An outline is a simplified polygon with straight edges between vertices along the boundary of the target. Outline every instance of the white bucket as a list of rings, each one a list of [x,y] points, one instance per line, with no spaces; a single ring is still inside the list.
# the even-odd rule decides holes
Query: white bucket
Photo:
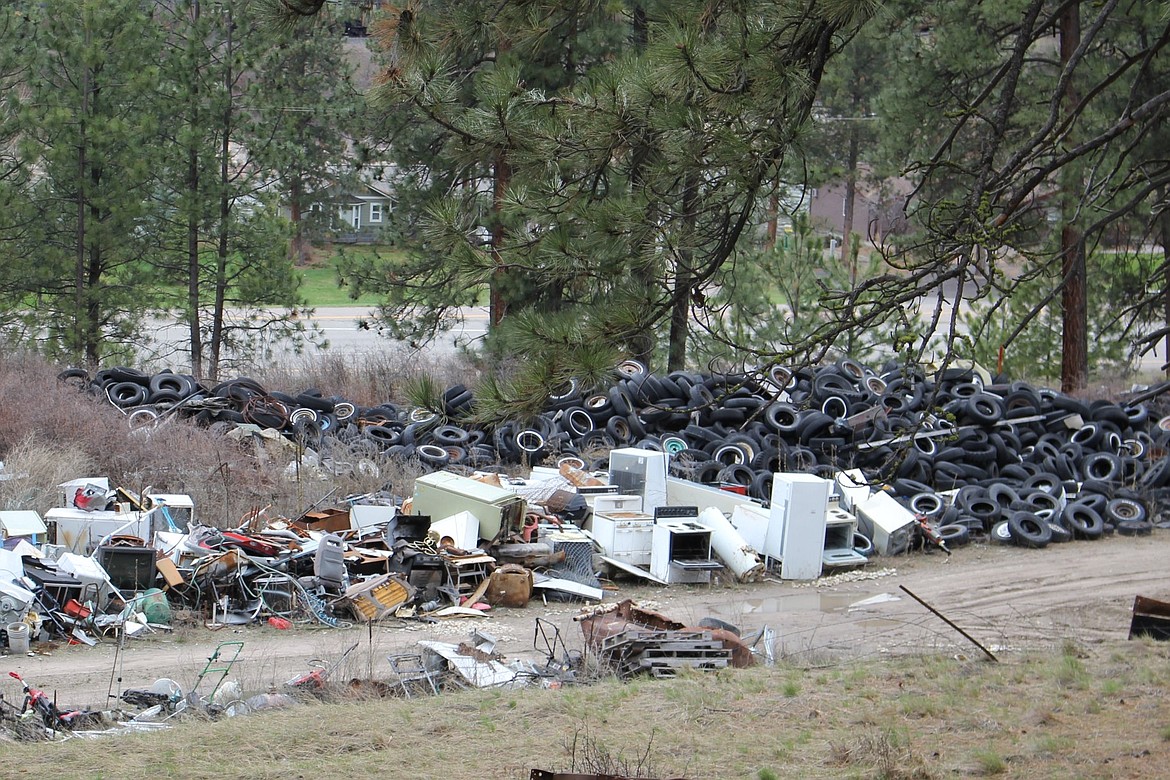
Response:
[[[29,628],[27,624],[22,622],[8,624],[7,629],[8,640],[10,653],[15,654],[21,654],[28,653],[30,649]]]

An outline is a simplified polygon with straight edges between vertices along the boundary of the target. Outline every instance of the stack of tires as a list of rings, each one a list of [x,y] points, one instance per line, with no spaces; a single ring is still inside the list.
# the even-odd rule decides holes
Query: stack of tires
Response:
[[[1152,529],[1151,509],[1160,510],[1170,484],[1170,419],[1155,416],[1146,405],[1082,400],[1020,382],[990,381],[973,371],[952,369],[936,374],[892,363],[877,370],[850,359],[814,367],[719,374],[678,371],[658,375],[634,360],[617,365],[613,384],[587,388],[574,381],[551,391],[544,410],[531,419],[485,427],[467,423],[476,403],[473,391],[460,384],[447,388],[436,411],[385,404],[364,408],[309,388],[295,394],[269,390],[245,377],[206,387],[189,376],[167,372],[151,375],[127,368],[104,369],[91,377],[73,368],[60,377],[98,393],[133,417],[182,414],[201,424],[223,426],[249,423],[276,430],[340,463],[384,458],[415,459],[426,468],[462,471],[551,462],[567,457],[589,469],[605,469],[612,448],[634,447],[670,453],[670,470],[675,476],[731,488],[767,503],[775,472],[810,472],[829,478],[841,470],[857,469],[868,482],[887,486],[907,506],[936,525],[943,538],[955,545],[982,538],[1037,547],[1071,539],[1096,539],[1107,533],[1146,534]]]

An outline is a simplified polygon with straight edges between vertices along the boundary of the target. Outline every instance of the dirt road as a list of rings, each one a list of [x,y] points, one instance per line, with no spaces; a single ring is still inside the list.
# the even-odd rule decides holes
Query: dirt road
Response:
[[[876,559],[866,568],[808,583],[770,581],[748,585],[646,587],[623,581],[606,601],[629,598],[684,622],[695,623],[709,615],[737,624],[746,634],[767,626],[775,631],[774,653],[795,663],[812,665],[891,654],[943,652],[977,657],[979,650],[901,590],[903,585],[944,613],[995,654],[1051,650],[1068,637],[1085,643],[1125,637],[1135,594],[1170,600],[1170,533],[1159,531],[1147,538],[1117,538],[1055,545],[1040,551],[986,544],[963,548],[948,558],[937,552]],[[283,632],[266,625],[213,631],[199,625],[128,641],[122,650],[110,639],[95,647],[35,644],[33,655],[0,658],[0,668],[19,672],[33,684],[56,693],[60,703],[83,706],[107,706],[109,696],[127,688],[145,688],[160,677],[172,678],[189,691],[220,642],[244,642],[231,676],[248,691],[265,690],[308,670],[311,659],[334,659],[356,642],[357,648],[336,674],[338,679],[389,677],[386,654],[410,651],[421,638],[460,642],[474,628],[489,631],[500,640],[499,650],[510,657],[540,657],[532,648],[537,616],[558,625],[570,649],[582,647],[574,617],[580,604],[533,602],[523,609],[497,610],[491,618],[451,620],[435,625],[391,621],[384,624],[340,629],[299,627]],[[0,689],[11,700],[19,700],[19,687],[10,679]],[[211,689],[219,674],[205,678],[199,690]]]

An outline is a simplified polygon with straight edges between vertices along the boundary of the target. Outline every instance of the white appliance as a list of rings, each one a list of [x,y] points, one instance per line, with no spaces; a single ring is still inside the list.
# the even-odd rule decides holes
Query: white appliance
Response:
[[[624,448],[611,450],[609,462],[609,484],[618,486],[622,494],[642,496],[643,501],[641,511],[652,514],[656,508],[667,505],[667,454],[638,448]]]
[[[880,555],[895,555],[906,551],[909,546],[912,527],[917,523],[914,514],[895,500],[891,495],[883,491],[878,491],[856,509],[861,532],[872,539],[876,552]]]
[[[826,524],[825,541],[822,562],[823,568],[859,566],[867,563],[869,559],[856,551],[853,544],[853,538],[858,526],[856,516],[836,506],[830,505],[826,515]]]
[[[722,565],[711,558],[711,530],[694,521],[664,520],[654,524],[652,535],[651,573],[668,584],[683,583],[710,583],[711,571],[721,569]]]
[[[616,510],[605,513],[595,513],[593,517],[592,533],[594,538],[601,546],[607,556],[635,566],[650,567],[653,541],[654,518],[639,511],[628,511]]]
[[[801,473],[778,473],[774,475],[771,505],[772,517],[764,555],[781,559],[781,580],[813,580],[820,576],[822,571],[830,481],[811,474]]]

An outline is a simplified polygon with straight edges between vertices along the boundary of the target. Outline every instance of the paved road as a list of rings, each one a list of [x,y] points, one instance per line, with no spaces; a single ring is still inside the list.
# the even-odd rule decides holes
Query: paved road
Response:
[[[328,343],[326,351],[310,344],[303,353],[309,355],[328,353],[350,355],[374,353],[407,348],[405,344],[386,339],[372,326],[375,310],[366,306],[347,306],[343,307],[319,307],[309,321],[319,327]],[[472,346],[484,337],[487,331],[488,307],[466,307],[461,310],[462,322],[433,344],[421,351],[433,357],[443,357],[454,355],[460,346]],[[182,370],[187,356],[180,349],[186,342],[186,330],[173,322],[158,321],[153,325],[154,345],[160,365]],[[1165,359],[1160,348],[1156,353],[1148,353],[1141,359],[1140,374],[1145,381],[1157,381]],[[291,357],[295,354],[289,346],[278,344],[273,347],[273,358]],[[944,313],[939,325],[945,328],[951,308],[944,304]],[[933,311],[933,301],[925,300],[922,307],[924,313]],[[363,323],[369,323],[372,327],[363,327]]]
[[[403,343],[389,340],[378,333],[373,325],[374,308],[361,306],[341,307],[320,307],[306,322],[317,325],[329,345],[324,349],[311,344],[306,347],[303,354],[310,355],[328,353],[352,355],[377,352],[406,347]],[[161,319],[153,321],[148,329],[152,336],[151,342],[145,345],[145,351],[153,353],[160,365],[183,371],[188,367],[183,347],[187,342],[187,331],[183,325]],[[429,355],[440,356],[454,354],[459,346],[470,345],[483,338],[487,332],[488,312],[487,307],[467,307],[461,310],[462,322],[425,350]],[[294,351],[288,344],[273,344],[272,357],[276,359],[294,356]]]

